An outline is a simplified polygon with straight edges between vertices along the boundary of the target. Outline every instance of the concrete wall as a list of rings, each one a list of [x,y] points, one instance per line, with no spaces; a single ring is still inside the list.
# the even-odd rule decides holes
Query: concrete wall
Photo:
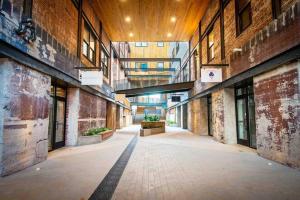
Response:
[[[48,150],[48,131],[49,119],[48,117],[49,113],[50,89],[51,81],[50,77],[33,70],[12,60],[1,58],[0,61],[0,86],[1,90],[0,97],[0,172],[1,176],[10,174],[40,162],[47,158]]]
[[[300,167],[300,118],[299,114],[300,108],[300,62],[298,61],[283,66],[254,78],[254,87],[256,110],[256,123],[257,145],[257,151],[262,156],[293,167]]]

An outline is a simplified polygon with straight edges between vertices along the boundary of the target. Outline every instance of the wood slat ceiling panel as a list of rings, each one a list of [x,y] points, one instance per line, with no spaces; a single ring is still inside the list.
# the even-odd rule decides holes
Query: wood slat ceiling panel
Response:
[[[198,24],[206,9],[209,2],[209,0],[92,0],[92,4],[103,23],[104,28],[113,41],[188,41],[198,26]],[[171,23],[171,17],[176,16],[176,23]],[[130,23],[124,22],[128,15],[131,19]],[[168,32],[172,34],[172,37],[167,37]],[[129,37],[129,33],[133,33],[133,37]]]

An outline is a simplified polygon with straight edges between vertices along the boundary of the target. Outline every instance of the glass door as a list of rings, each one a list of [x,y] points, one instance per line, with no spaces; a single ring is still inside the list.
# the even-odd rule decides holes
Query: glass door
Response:
[[[54,148],[58,148],[64,146],[65,140],[65,101],[57,99],[56,104],[56,113],[55,130],[55,134],[54,136],[55,140],[54,144]]]
[[[253,86],[252,82],[249,81],[244,84],[237,87],[235,91],[236,103],[236,112],[237,134],[237,140],[239,144],[245,145],[254,148],[256,148],[256,135],[255,114],[255,107],[253,90]]]
[[[48,139],[48,150],[50,151],[57,148],[63,147],[65,144],[65,127],[66,105],[66,89],[62,87],[59,87],[52,83],[51,88],[51,95],[49,113],[49,118]]]
[[[213,132],[212,121],[212,101],[211,96],[210,94],[207,98],[207,108],[208,118],[207,116],[208,124],[208,135],[211,136],[212,136]]]

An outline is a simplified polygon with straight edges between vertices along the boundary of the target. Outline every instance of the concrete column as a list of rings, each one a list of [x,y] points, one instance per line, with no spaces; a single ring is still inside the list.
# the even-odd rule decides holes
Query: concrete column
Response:
[[[67,95],[68,93],[67,100],[67,108],[66,127],[66,143],[65,141],[66,146],[73,146],[77,145],[77,141],[79,133],[78,130],[78,121],[80,105],[79,99],[80,101],[80,89],[78,88],[68,88],[68,90]]]
[[[182,116],[181,118],[182,115],[181,112],[182,111],[181,106],[177,106],[179,107],[176,107],[176,113],[177,117],[176,118],[176,122],[178,127],[181,127]]]

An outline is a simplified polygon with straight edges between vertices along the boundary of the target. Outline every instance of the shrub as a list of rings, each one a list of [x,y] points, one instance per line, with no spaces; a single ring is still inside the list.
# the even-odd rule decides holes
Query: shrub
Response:
[[[151,122],[155,122],[160,120],[160,117],[157,115],[145,115],[144,120],[144,121]]]
[[[103,127],[98,127],[100,128],[94,128],[90,129],[83,133],[83,136],[88,136],[99,135],[106,131],[111,130],[111,129]]]

